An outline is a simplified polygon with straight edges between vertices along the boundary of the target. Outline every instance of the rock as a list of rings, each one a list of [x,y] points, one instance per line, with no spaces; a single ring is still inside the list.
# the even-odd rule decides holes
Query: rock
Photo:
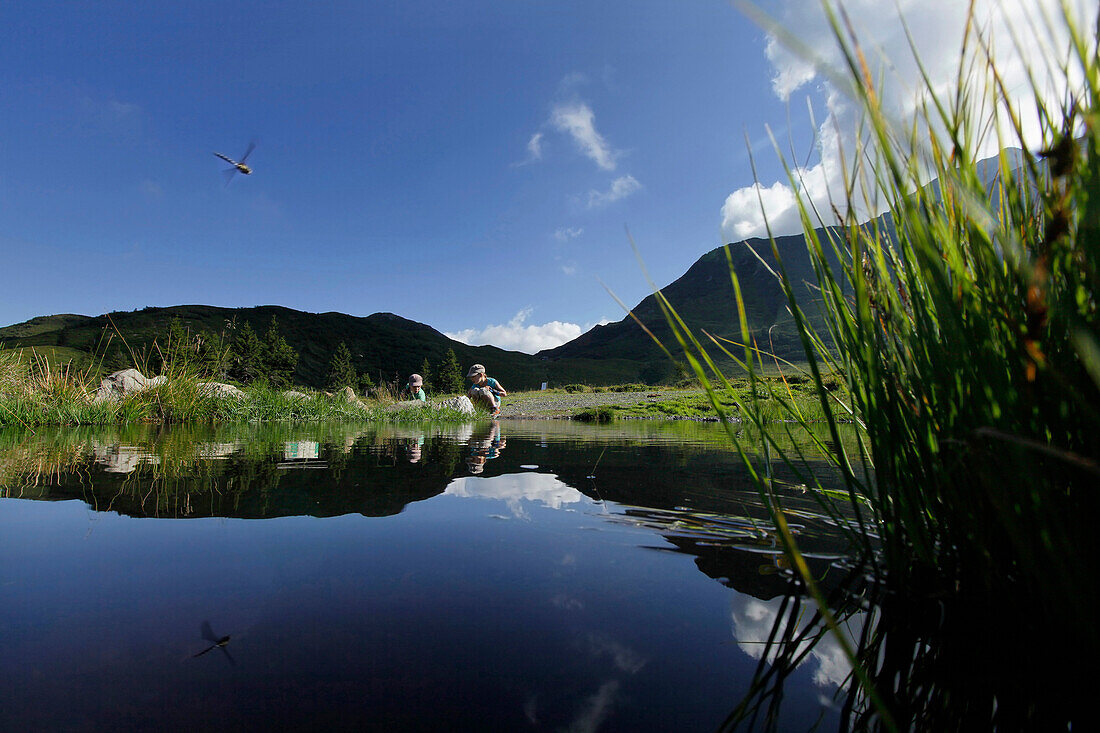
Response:
[[[312,399],[311,395],[297,391],[291,390],[286,390],[281,393],[283,397],[290,399]]]
[[[346,401],[353,403],[359,401],[357,396],[354,390],[349,386],[345,386],[340,393]]]
[[[114,373],[103,379],[93,398],[94,402],[98,403],[108,400],[117,400],[128,394],[136,393],[146,389],[150,381],[136,369],[126,369]]]
[[[160,465],[160,457],[151,454],[145,449],[140,447],[121,445],[103,445],[93,444],[93,452],[95,463],[104,466],[104,470],[109,473],[129,474],[142,464]]]
[[[224,397],[234,397],[238,399],[244,398],[244,393],[235,386],[223,383],[213,382],[198,382],[197,385],[201,395],[219,398]]]
[[[475,411],[471,401],[466,395],[461,395],[441,402],[438,406],[439,409],[452,409],[460,411],[464,414],[473,415]]]
[[[203,460],[222,459],[229,457],[241,449],[241,443],[229,442],[216,443],[214,442],[206,442],[197,444],[195,451],[195,457]]]
[[[146,388],[150,388],[162,385],[168,381],[167,376],[163,375],[158,375],[158,376],[148,379],[146,383]]]

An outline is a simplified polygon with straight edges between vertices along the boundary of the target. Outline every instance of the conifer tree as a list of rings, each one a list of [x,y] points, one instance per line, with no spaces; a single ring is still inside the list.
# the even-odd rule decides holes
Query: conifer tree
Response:
[[[358,383],[358,376],[353,365],[350,350],[342,340],[335,351],[329,366],[328,378],[326,383],[329,389],[334,390],[341,389],[346,386],[356,390]]]
[[[235,356],[232,350],[231,342],[224,330],[216,335],[204,331],[196,335],[195,340],[196,359],[199,375],[219,380],[227,379],[229,371],[235,362]]]
[[[193,361],[192,340],[181,319],[177,316],[170,320],[167,341],[163,346],[161,371],[173,370],[177,372],[185,372]]]
[[[439,393],[458,393],[463,391],[464,385],[463,374],[453,348],[448,350],[443,360],[438,367],[436,379]]]
[[[297,351],[293,349],[279,333],[277,319],[273,315],[264,340],[264,372],[272,387],[286,387],[291,384],[293,375],[299,356]]]
[[[432,370],[428,358],[425,357],[420,368],[420,373],[423,380],[423,388],[426,392],[430,392],[432,388]]]
[[[228,376],[245,384],[251,383],[264,376],[264,346],[249,323],[246,320],[236,333],[233,344],[234,359]]]

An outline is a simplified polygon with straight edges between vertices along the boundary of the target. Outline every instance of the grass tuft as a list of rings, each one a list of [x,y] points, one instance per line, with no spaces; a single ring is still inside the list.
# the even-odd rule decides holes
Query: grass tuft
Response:
[[[1100,171],[1100,59],[1097,28],[1077,28],[1068,12],[1055,20],[1071,39],[1069,58],[1047,64],[1070,91],[1060,103],[1047,101],[1034,81],[1032,113],[1042,124],[1042,145],[1028,147],[1019,105],[1006,89],[972,17],[953,98],[942,99],[929,83],[919,124],[900,130],[886,114],[846,18],[828,2],[824,4],[848,67],[851,92],[863,109],[866,137],[847,163],[848,200],[835,202],[836,221],[825,222],[806,200],[798,202],[824,320],[811,321],[803,290],[788,278],[773,237],[771,249],[806,358],[805,369],[785,369],[779,381],[760,378],[771,357],[756,345],[733,265],[729,268],[743,333],[737,343],[695,335],[660,293],[655,293],[682,353],[783,530],[783,497],[773,489],[772,468],[781,463],[817,492],[822,510],[839,516],[842,501],[854,514],[848,537],[863,560],[844,594],[825,598],[809,574],[793,533],[779,532],[814,618],[812,640],[780,618],[747,700],[731,715],[726,727],[773,725],[784,682],[823,634],[836,638],[854,672],[843,692],[843,729],[1067,728],[1085,717],[1084,700],[1071,672],[1078,658],[1100,652],[1095,614],[1100,555],[1093,519],[1100,508]],[[813,452],[785,447],[779,437],[823,418],[829,437],[815,439]],[[809,467],[821,455],[830,460],[848,488],[842,499],[825,491]],[[992,130],[999,146],[994,181],[979,164],[980,133]],[[742,389],[717,369],[709,351],[731,359],[747,374],[750,390]],[[770,459],[761,463],[733,426],[736,420],[754,427]],[[874,196],[890,203],[888,217],[867,223],[856,218]],[[819,402],[815,418],[794,395],[808,384]],[[853,640],[840,631],[845,618],[863,617],[863,635]],[[855,444],[837,439],[843,421],[860,430]],[[1072,636],[1073,644],[1043,641],[1054,627]]]

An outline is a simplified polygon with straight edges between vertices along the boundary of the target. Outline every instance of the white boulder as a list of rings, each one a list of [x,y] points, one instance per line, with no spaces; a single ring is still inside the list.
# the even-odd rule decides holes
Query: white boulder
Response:
[[[233,397],[239,399],[244,398],[244,393],[238,388],[230,384],[214,382],[198,382],[197,384],[200,394],[211,397]]]
[[[93,398],[94,402],[98,403],[107,400],[115,400],[120,399],[126,395],[140,392],[150,386],[150,381],[142,373],[135,369],[126,369],[111,374],[103,379]]]
[[[312,399],[311,395],[299,391],[291,390],[286,390],[282,392],[282,396],[289,399],[296,399],[301,400]]]
[[[441,409],[453,409],[468,415],[473,415],[475,411],[471,401],[466,395],[461,395],[441,402],[438,406]]]

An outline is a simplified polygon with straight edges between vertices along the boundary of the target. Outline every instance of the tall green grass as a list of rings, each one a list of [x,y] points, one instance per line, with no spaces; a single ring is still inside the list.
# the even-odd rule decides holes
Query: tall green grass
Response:
[[[1095,525],[1100,507],[1100,200],[1100,29],[1076,27],[1068,11],[1053,21],[1072,38],[1066,58],[1031,59],[1048,65],[1070,91],[1059,103],[1044,99],[1033,76],[1033,106],[1025,111],[1013,100],[972,17],[953,95],[941,98],[928,80],[918,124],[901,129],[886,113],[860,47],[843,13],[824,3],[848,67],[849,89],[864,110],[865,142],[849,154],[847,200],[834,202],[834,220],[800,201],[803,226],[826,315],[826,326],[816,329],[805,315],[802,297],[779,264],[777,275],[787,295],[833,441],[816,443],[843,476],[857,521],[847,526],[864,560],[843,596],[822,597],[790,532],[782,533],[800,593],[811,600],[817,623],[795,627],[783,613],[751,695],[728,719],[727,726],[774,726],[783,683],[818,635],[835,633],[854,669],[843,699],[843,728],[921,730],[1066,728],[1084,720],[1083,682],[1074,669],[1099,651],[1095,615],[1100,556]],[[759,426],[773,463],[760,462],[730,429],[781,530],[786,526],[783,504],[769,477],[775,462],[783,462],[819,490],[803,452],[783,451],[777,436],[793,427],[768,421],[764,404],[784,406],[796,425],[805,422],[781,388],[757,377],[766,360],[748,327],[735,271],[730,268],[744,337],[737,346],[693,335],[666,300],[660,299],[683,354],[721,415],[728,400],[737,402],[739,416]],[[718,350],[735,359],[772,399],[740,398],[707,353]],[[997,144],[996,180],[991,186],[979,165],[979,149],[991,136]],[[856,213],[877,195],[889,202],[889,221],[859,222]],[[858,640],[839,633],[842,619],[857,612],[868,616]],[[840,421],[855,420],[861,435],[856,448],[835,439]],[[1041,120],[1042,144],[1029,147],[1023,133],[1025,113]],[[839,516],[835,500],[820,490],[821,507]],[[823,389],[832,377],[843,381],[846,390]]]

